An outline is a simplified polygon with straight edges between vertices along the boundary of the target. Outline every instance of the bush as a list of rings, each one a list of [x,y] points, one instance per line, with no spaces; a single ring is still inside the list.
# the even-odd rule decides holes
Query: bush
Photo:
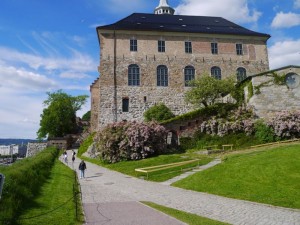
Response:
[[[259,141],[263,143],[274,142],[276,140],[274,130],[269,126],[262,121],[264,120],[257,120],[254,126],[255,130],[255,136]]]
[[[166,138],[167,132],[165,128],[161,126],[154,122],[149,123],[127,122],[120,122],[118,123],[110,124],[97,134],[95,138],[97,151],[100,152],[101,158],[109,163],[113,163],[124,160],[137,160],[149,157],[153,155],[158,154],[164,152],[166,145]]]
[[[6,177],[0,207],[0,218],[2,219],[1,223],[6,224],[17,224],[18,215],[21,214],[18,212],[25,210],[23,207],[25,202],[27,203],[31,201],[34,196],[38,195],[41,186],[49,175],[55,160],[58,156],[58,150],[55,148],[49,148],[45,150],[33,157],[24,159],[15,163],[9,167],[3,168],[3,172],[1,171]]]
[[[173,118],[175,116],[167,106],[162,103],[159,104],[151,107],[144,113],[144,115],[145,121],[148,122],[154,120],[159,122]]]
[[[77,156],[79,157],[84,153],[88,150],[87,149],[92,145],[93,141],[94,143],[93,139],[95,135],[95,133],[91,134],[82,142],[84,143],[81,143],[79,148],[78,151]]]

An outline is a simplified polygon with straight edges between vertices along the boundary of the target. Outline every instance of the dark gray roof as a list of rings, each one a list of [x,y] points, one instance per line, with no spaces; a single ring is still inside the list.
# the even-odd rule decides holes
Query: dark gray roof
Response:
[[[269,34],[260,33],[249,30],[245,28],[227,20],[221,17],[195,16],[169,15],[165,14],[161,15],[154,14],[134,13],[129,16],[113,24],[109,25],[101,26],[97,27],[97,30],[125,30],[148,31],[158,31],[179,32],[196,33],[219,34],[230,34],[237,35],[256,36],[270,38]]]

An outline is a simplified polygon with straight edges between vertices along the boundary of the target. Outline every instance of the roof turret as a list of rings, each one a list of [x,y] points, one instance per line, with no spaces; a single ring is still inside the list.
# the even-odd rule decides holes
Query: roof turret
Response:
[[[168,1],[169,0],[160,0],[159,6],[155,8],[154,13],[157,14],[169,14],[174,15],[175,10],[171,7],[169,6]]]

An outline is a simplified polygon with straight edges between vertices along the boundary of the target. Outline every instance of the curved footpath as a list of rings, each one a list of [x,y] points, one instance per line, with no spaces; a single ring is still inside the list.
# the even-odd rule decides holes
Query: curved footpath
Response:
[[[210,194],[186,190],[158,183],[143,180],[129,176],[86,162],[87,166],[86,175],[86,179],[79,179],[82,193],[82,200],[86,217],[86,224],[105,225],[177,225],[185,224],[145,206],[138,201],[150,201],[162,205],[216,220],[238,225],[300,225],[300,210],[289,209],[246,201],[227,198]],[[71,151],[68,151],[69,166],[78,172],[78,166],[81,160],[76,157],[74,165],[71,163]]]

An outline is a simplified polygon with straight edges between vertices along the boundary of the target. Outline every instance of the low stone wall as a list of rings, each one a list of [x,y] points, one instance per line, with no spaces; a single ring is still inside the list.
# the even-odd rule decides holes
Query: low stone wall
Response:
[[[28,143],[27,148],[27,150],[26,157],[30,157],[35,155],[40,152],[46,148],[47,148],[48,144],[46,143]]]

